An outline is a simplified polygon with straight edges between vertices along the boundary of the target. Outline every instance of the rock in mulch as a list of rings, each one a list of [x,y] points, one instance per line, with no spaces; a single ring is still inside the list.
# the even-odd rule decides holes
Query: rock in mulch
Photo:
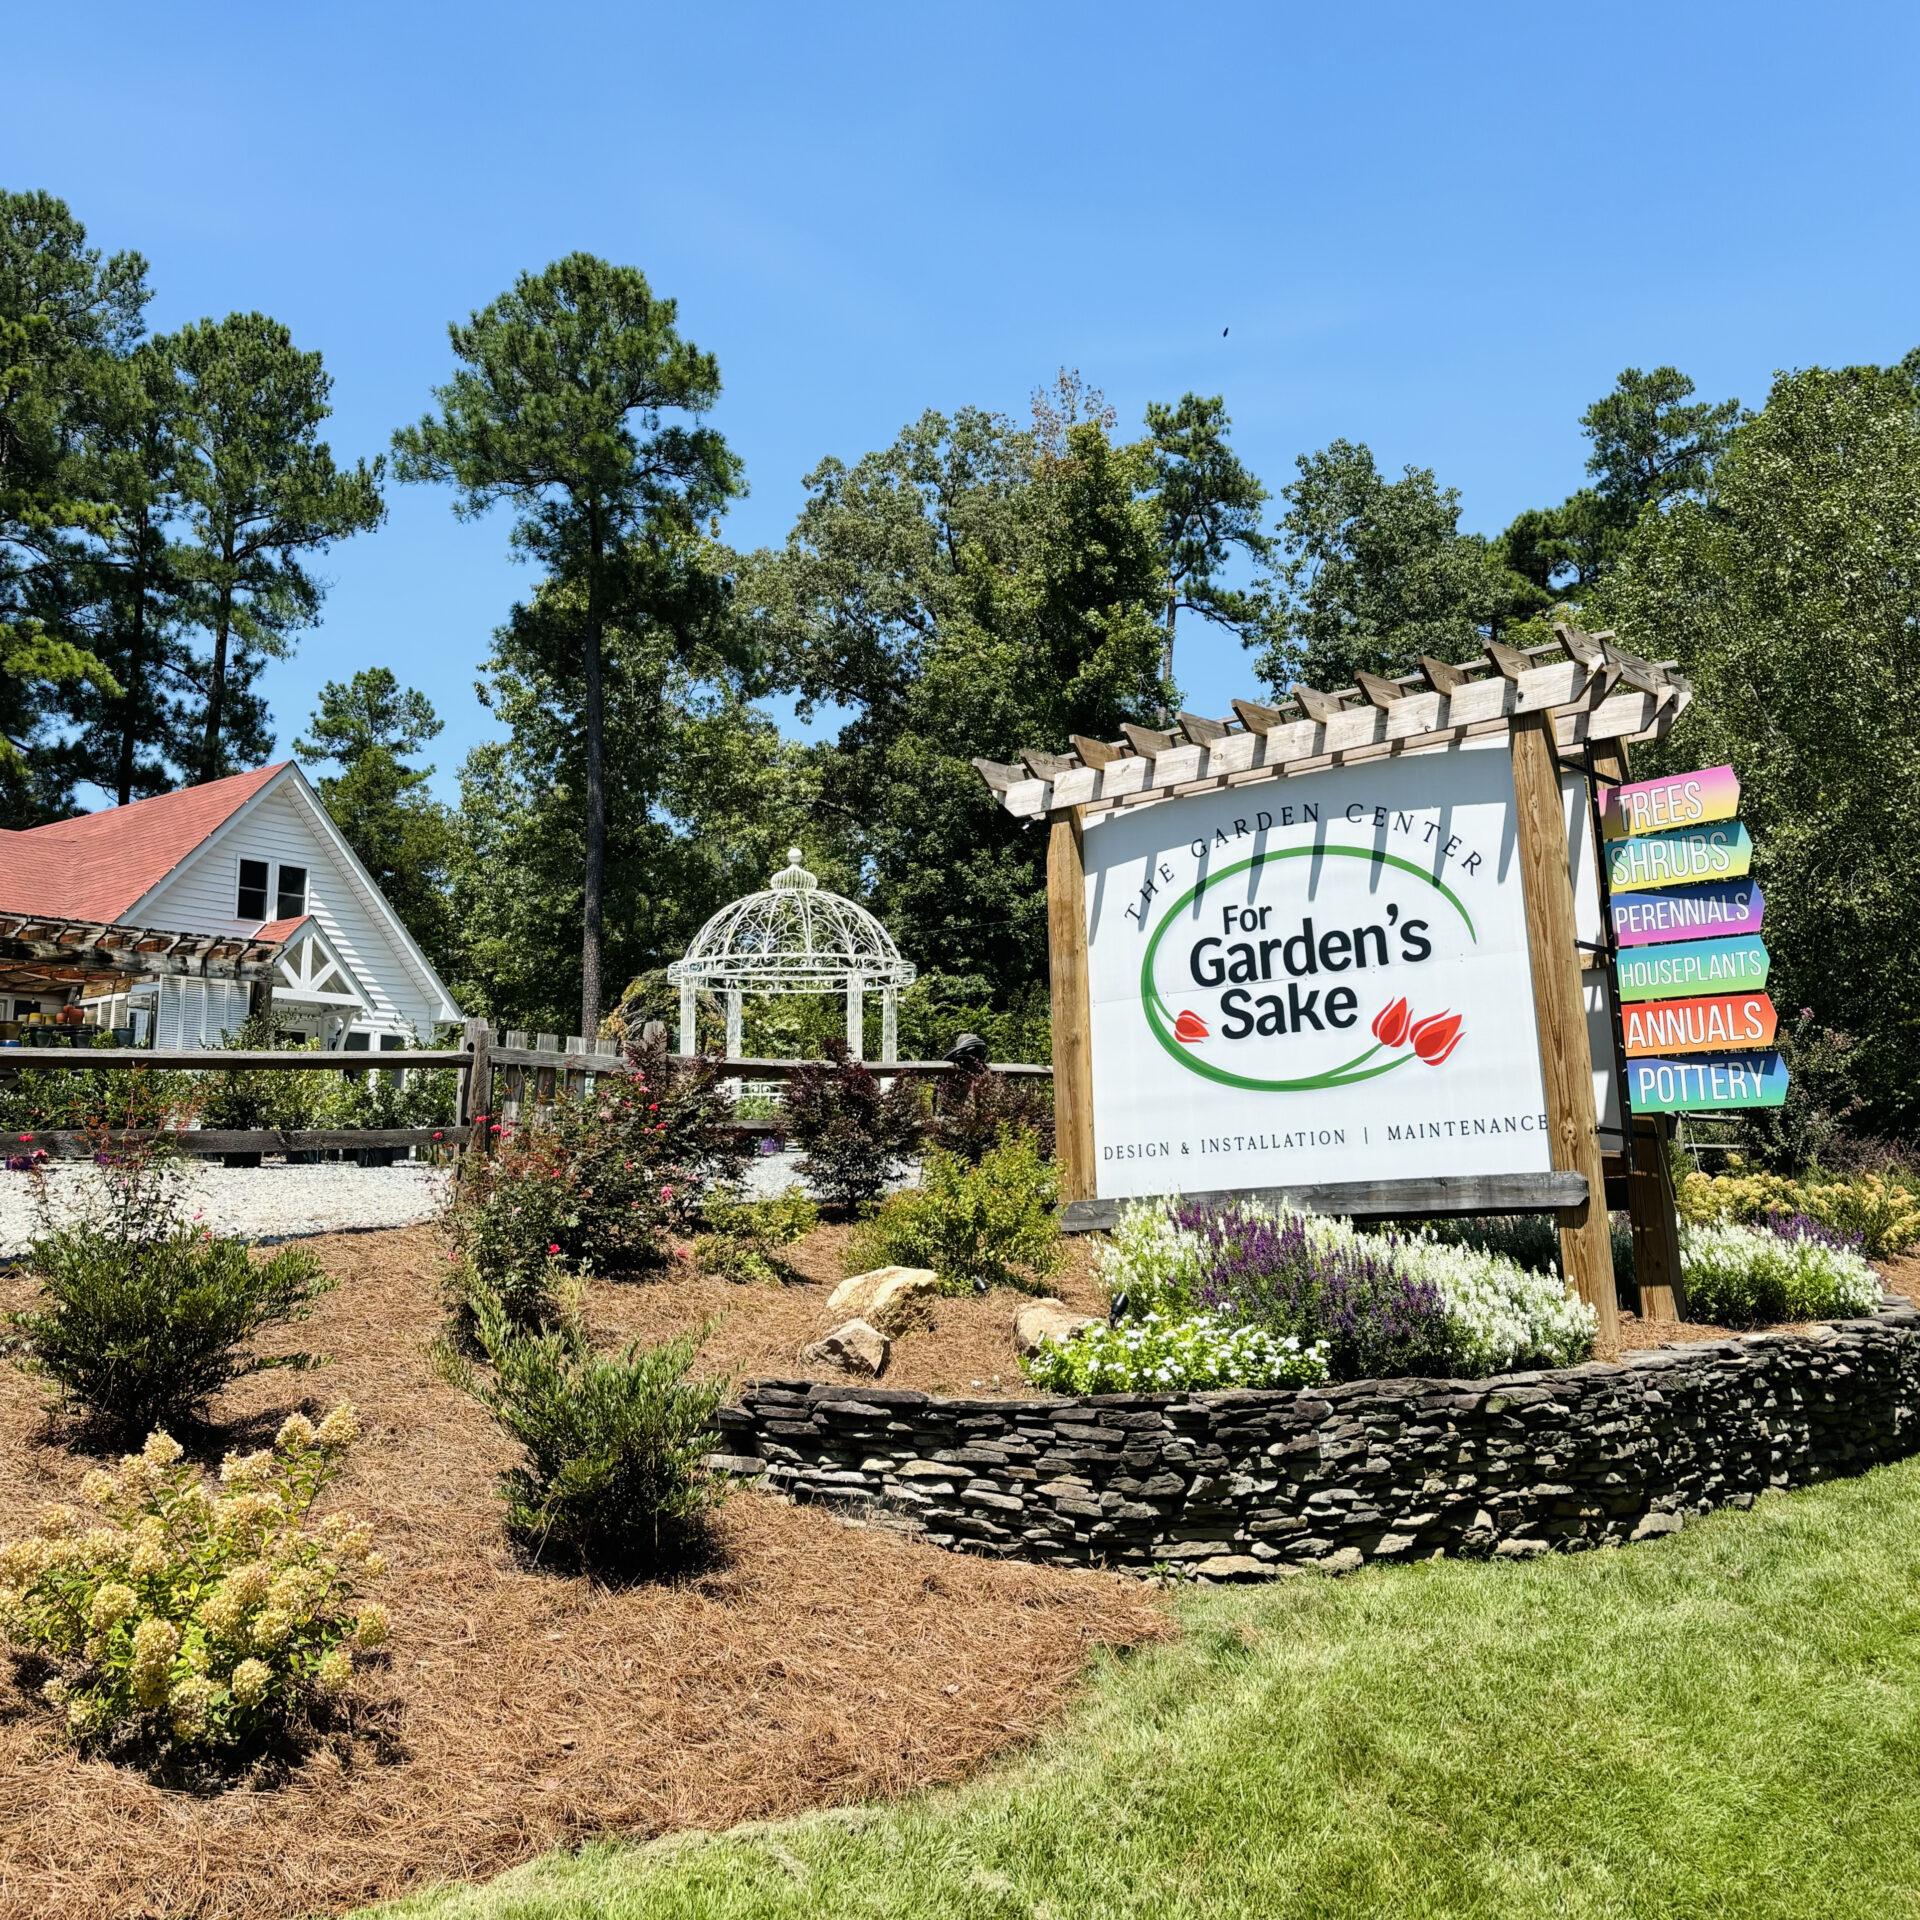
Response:
[[[828,1299],[830,1311],[846,1311],[888,1335],[896,1335],[925,1319],[938,1292],[938,1277],[934,1270],[889,1266],[843,1280]]]
[[[864,1320],[854,1319],[833,1330],[803,1350],[801,1356],[803,1363],[830,1366],[844,1373],[866,1377],[877,1377],[884,1369],[890,1349],[889,1339]]]
[[[1088,1329],[1103,1326],[1105,1322],[1095,1317],[1076,1312],[1058,1298],[1048,1297],[1022,1307],[1015,1316],[1014,1329],[1016,1347],[1021,1356],[1030,1357],[1039,1351],[1043,1339],[1063,1345]]]

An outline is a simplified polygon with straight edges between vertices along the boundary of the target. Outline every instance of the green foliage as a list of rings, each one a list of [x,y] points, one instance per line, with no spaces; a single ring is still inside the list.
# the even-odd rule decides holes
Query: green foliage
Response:
[[[631,636],[639,653],[683,669],[725,642],[715,631],[725,595],[701,525],[742,489],[741,465],[714,428],[662,424],[663,413],[704,414],[721,393],[717,361],[678,336],[674,301],[656,298],[640,271],[574,252],[538,274],[521,274],[511,291],[448,332],[459,367],[436,393],[439,410],[394,437],[402,479],[451,483],[459,490],[456,511],[472,517],[503,501],[516,510],[512,542],[547,569],[546,589],[515,609],[497,637],[493,671],[510,708],[528,704],[545,715],[566,778],[582,891],[581,1033],[596,1035],[603,1006],[603,927],[607,852],[608,630]],[[628,736],[639,766],[657,728]],[[641,698],[657,677],[641,674]]]
[[[809,1064],[788,1077],[785,1102],[786,1129],[805,1151],[798,1170],[828,1199],[849,1208],[875,1199],[919,1145],[924,1125],[919,1093],[904,1077],[883,1090],[878,1077],[864,1064],[847,1058],[843,1041],[831,1045],[827,1062]]]
[[[365,1583],[385,1572],[370,1531],[342,1512],[310,1524],[311,1507],[334,1478],[358,1430],[352,1408],[342,1405],[315,1426],[299,1413],[283,1423],[272,1450],[226,1457],[216,1498],[165,1431],[153,1431],[141,1453],[124,1456],[118,1473],[91,1472],[83,1489],[101,1522],[83,1528],[82,1515],[64,1504],[42,1507],[35,1533],[0,1547],[0,1631],[17,1647],[53,1661],[59,1672],[41,1691],[50,1705],[64,1707],[68,1735],[89,1745],[189,1752],[245,1745],[312,1713],[351,1682],[353,1651],[380,1648],[389,1633],[385,1608],[359,1599]]]
[[[626,1576],[668,1571],[699,1545],[704,1515],[720,1496],[720,1485],[701,1463],[720,1442],[711,1422],[725,1392],[725,1382],[693,1382],[686,1378],[704,1335],[699,1330],[650,1349],[635,1345],[618,1357],[593,1354],[576,1333],[521,1334],[513,1330],[497,1301],[484,1301],[479,1310],[478,1335],[493,1372],[473,1389],[524,1456],[500,1477],[509,1530],[534,1559]]]
[[[777,1196],[755,1201],[742,1200],[720,1191],[709,1193],[702,1212],[707,1229],[694,1241],[693,1256],[701,1270],[739,1283],[780,1284],[796,1276],[780,1256],[780,1250],[804,1239],[820,1225],[820,1209],[801,1187],[794,1183]]]
[[[782,552],[759,552],[742,563],[735,600],[768,655],[772,677],[797,691],[803,716],[828,701],[852,712],[836,741],[812,753],[819,818],[840,823],[840,864],[903,947],[924,968],[984,976],[996,1001],[1045,972],[1044,842],[1019,831],[968,763],[1079,732],[1111,739],[1125,720],[1155,721],[1170,699],[1159,673],[1167,589],[1150,448],[1113,445],[1104,407],[1068,376],[1040,403],[1033,428],[976,409],[924,414],[887,447],[850,464],[827,458],[807,477],[808,499]],[[834,861],[814,859],[828,884],[836,884]]]
[[[923,1162],[921,1185],[891,1194],[855,1232],[846,1255],[850,1274],[888,1265],[930,1268],[939,1275],[944,1291],[959,1292],[1005,1286],[1039,1292],[1064,1262],[1064,1249],[1052,1209],[1058,1197],[1058,1173],[1040,1154],[1032,1132],[1005,1129],[996,1145],[973,1164],[954,1154],[930,1151]]]
[[[1801,1008],[1792,1021],[1778,1024],[1775,1043],[1790,1072],[1785,1098],[1780,1106],[1731,1114],[1725,1134],[1743,1158],[1777,1174],[1789,1176],[1808,1168],[1834,1164],[1849,1151],[1852,1133],[1867,1105],[1857,1089],[1864,1066],[1861,1047],[1851,1034],[1822,1026],[1810,1008]]]
[[[557,1851],[482,1886],[436,1888],[399,1901],[382,1920],[807,1920],[1142,1914],[1209,1920],[1268,1914],[1288,1920],[1537,1920],[1552,1914],[1591,1920],[1837,1920],[1899,1912],[1912,1887],[1920,1785],[1909,1762],[1920,1660],[1913,1596],[1920,1591],[1920,1459],[1703,1518],[1666,1542],[1614,1552],[1376,1567],[1350,1577],[1179,1591],[1168,1643],[1100,1661],[1061,1731],[956,1790],[910,1796],[849,1818],[817,1815],[678,1848],[612,1843]]]
[[[451,972],[453,932],[448,891],[459,836],[455,821],[425,790],[434,769],[406,765],[443,726],[426,697],[413,688],[402,689],[390,669],[379,667],[357,672],[349,683],[327,682],[305,738],[293,742],[295,751],[309,758],[335,760],[343,772],[319,781],[319,794],[329,814],[388,902],[437,967]]]
[[[1089,1328],[1064,1344],[1047,1339],[1024,1365],[1031,1383],[1041,1391],[1076,1395],[1114,1393],[1174,1393],[1236,1388],[1280,1388],[1316,1385],[1329,1377],[1324,1342],[1303,1348],[1299,1338],[1202,1314],[1167,1320],[1150,1313],[1122,1325]]]
[[[1298,477],[1282,494],[1288,506],[1281,522],[1280,602],[1256,670],[1278,691],[1299,680],[1324,689],[1348,686],[1359,669],[1390,676],[1411,671],[1421,651],[1452,661],[1476,653],[1485,634],[1550,604],[1550,597],[1516,574],[1483,538],[1460,533],[1458,490],[1438,488],[1431,470],[1408,467],[1400,481],[1386,481],[1367,446],[1338,439],[1323,450],[1297,459]]]
[[[1778,378],[1762,411],[1736,428],[1703,500],[1683,498],[1639,520],[1628,549],[1591,600],[1588,623],[1614,625],[1633,646],[1678,659],[1697,691],[1688,715],[1648,759],[1648,771],[1729,761],[1737,768],[1766,909],[1775,1001],[1810,1008],[1813,1025],[1849,1034],[1858,1047],[1851,1068],[1868,1127],[1903,1134],[1920,1118],[1920,979],[1911,963],[1911,904],[1920,886],[1920,577],[1909,562],[1920,545],[1920,408],[1916,408],[1915,361],[1895,368],[1804,369]]]
[[[164,1419],[190,1414],[229,1382],[259,1370],[316,1364],[308,1354],[259,1355],[246,1344],[270,1327],[306,1318],[315,1299],[334,1285],[310,1251],[286,1246],[259,1260],[241,1238],[220,1238],[180,1218],[170,1175],[151,1161],[134,1158],[111,1167],[109,1194],[98,1217],[66,1225],[35,1242],[25,1263],[44,1288],[41,1306],[8,1316],[29,1351],[17,1364],[56,1383],[64,1399],[122,1430],[148,1427]]]

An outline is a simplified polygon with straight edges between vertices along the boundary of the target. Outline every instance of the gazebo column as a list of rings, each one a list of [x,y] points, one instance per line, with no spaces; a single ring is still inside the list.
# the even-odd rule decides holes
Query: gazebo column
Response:
[[[697,1053],[697,986],[690,977],[680,982],[679,1052],[688,1057]]]
[[[894,1064],[898,1059],[897,1015],[898,1011],[898,988],[890,984],[882,989],[881,1056],[882,1064]]]
[[[726,1055],[730,1060],[741,1057],[743,1026],[743,991],[738,987],[729,987],[726,992]],[[743,1082],[736,1077],[725,1082],[730,1097],[737,1101],[743,1092]]]
[[[846,1044],[850,1059],[859,1060],[863,1058],[864,1044],[864,983],[862,975],[856,971],[849,974],[846,989]]]

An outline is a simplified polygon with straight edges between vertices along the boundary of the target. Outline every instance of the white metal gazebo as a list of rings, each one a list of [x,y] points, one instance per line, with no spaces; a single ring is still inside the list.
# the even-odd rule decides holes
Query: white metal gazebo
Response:
[[[847,1049],[854,1059],[863,1056],[864,993],[876,988],[882,996],[881,1063],[897,1060],[897,995],[916,978],[916,967],[902,958],[890,935],[873,915],[853,901],[819,887],[816,877],[801,866],[801,849],[789,848],[789,866],[772,876],[769,887],[732,903],[706,922],[682,959],[668,967],[668,980],[680,989],[680,1053],[697,1052],[696,999],[701,988],[725,996],[727,1057],[740,1058],[744,996],[749,993],[789,993],[845,996]]]

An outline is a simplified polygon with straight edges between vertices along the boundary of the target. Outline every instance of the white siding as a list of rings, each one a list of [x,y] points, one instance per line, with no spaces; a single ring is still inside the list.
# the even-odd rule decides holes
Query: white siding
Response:
[[[360,883],[337,853],[324,829],[310,817],[305,798],[285,782],[238,814],[215,837],[189,857],[137,910],[141,923],[192,932],[251,932],[261,923],[236,919],[239,859],[263,859],[271,864],[269,913],[281,863],[307,868],[307,906],[373,1001],[373,1010],[357,1029],[430,1035],[439,1009],[384,917],[363,901]]]

